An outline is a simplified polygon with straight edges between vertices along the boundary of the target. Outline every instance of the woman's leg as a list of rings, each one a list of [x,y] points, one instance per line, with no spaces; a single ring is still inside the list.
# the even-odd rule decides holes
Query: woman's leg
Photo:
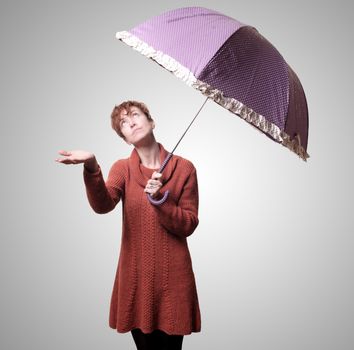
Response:
[[[135,343],[137,348],[137,350],[148,350],[152,348],[150,347],[149,347],[147,334],[145,334],[139,329],[133,329],[131,332]]]
[[[138,350],[182,350],[183,335],[169,335],[162,331],[156,330],[151,333],[147,334],[143,333],[140,329],[133,329],[131,332],[135,343]]]
[[[160,350],[182,350],[183,335],[170,335],[160,330],[155,330],[151,335],[153,339],[153,349]]]

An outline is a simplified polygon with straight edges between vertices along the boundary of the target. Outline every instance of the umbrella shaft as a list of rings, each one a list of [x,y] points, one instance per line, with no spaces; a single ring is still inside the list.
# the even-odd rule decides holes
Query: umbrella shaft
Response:
[[[184,132],[183,134],[172,151],[171,154],[173,154],[178,146],[180,142],[181,142],[185,135],[188,131],[189,129],[192,125],[202,109],[206,103],[209,98],[208,96],[194,117],[187,128]]]
[[[206,103],[209,98],[208,96],[194,117],[186,129],[173,149],[171,153],[169,153],[169,154],[164,161],[159,170],[159,173],[162,173],[163,171],[164,170],[176,149],[186,134],[192,125],[202,109]]]

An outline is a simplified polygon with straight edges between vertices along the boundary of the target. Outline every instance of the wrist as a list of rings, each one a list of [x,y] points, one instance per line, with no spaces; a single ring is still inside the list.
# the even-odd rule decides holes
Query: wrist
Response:
[[[98,171],[99,167],[96,159],[94,155],[92,155],[89,159],[84,162],[84,166],[86,170],[93,173],[97,171]]]

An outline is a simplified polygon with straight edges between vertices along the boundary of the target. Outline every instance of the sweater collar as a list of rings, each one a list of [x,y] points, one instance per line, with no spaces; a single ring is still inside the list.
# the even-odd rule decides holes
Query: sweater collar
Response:
[[[130,156],[129,161],[129,166],[130,172],[135,180],[143,187],[145,187],[147,182],[145,177],[141,170],[140,165],[141,161],[138,153],[135,148],[134,148]],[[165,184],[171,177],[176,165],[176,163],[172,156],[172,159],[168,163],[163,172],[162,180]],[[163,146],[158,142],[160,153],[160,163],[162,164],[166,157],[168,156],[169,152],[165,150]]]

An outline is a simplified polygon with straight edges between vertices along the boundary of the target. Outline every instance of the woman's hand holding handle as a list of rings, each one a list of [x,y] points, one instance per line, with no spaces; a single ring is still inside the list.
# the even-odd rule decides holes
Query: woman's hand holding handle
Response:
[[[145,192],[151,195],[152,198],[158,197],[160,193],[159,191],[162,186],[162,182],[160,181],[162,174],[155,171],[152,175],[151,178],[152,179],[149,179],[145,188],[144,191]]]
[[[169,194],[168,190],[162,195],[160,190],[163,184],[162,185],[161,178],[162,174],[159,172],[154,172],[150,180],[148,180],[147,184],[144,190],[147,194],[147,197],[151,204],[155,205],[159,205],[163,204],[166,200]]]

